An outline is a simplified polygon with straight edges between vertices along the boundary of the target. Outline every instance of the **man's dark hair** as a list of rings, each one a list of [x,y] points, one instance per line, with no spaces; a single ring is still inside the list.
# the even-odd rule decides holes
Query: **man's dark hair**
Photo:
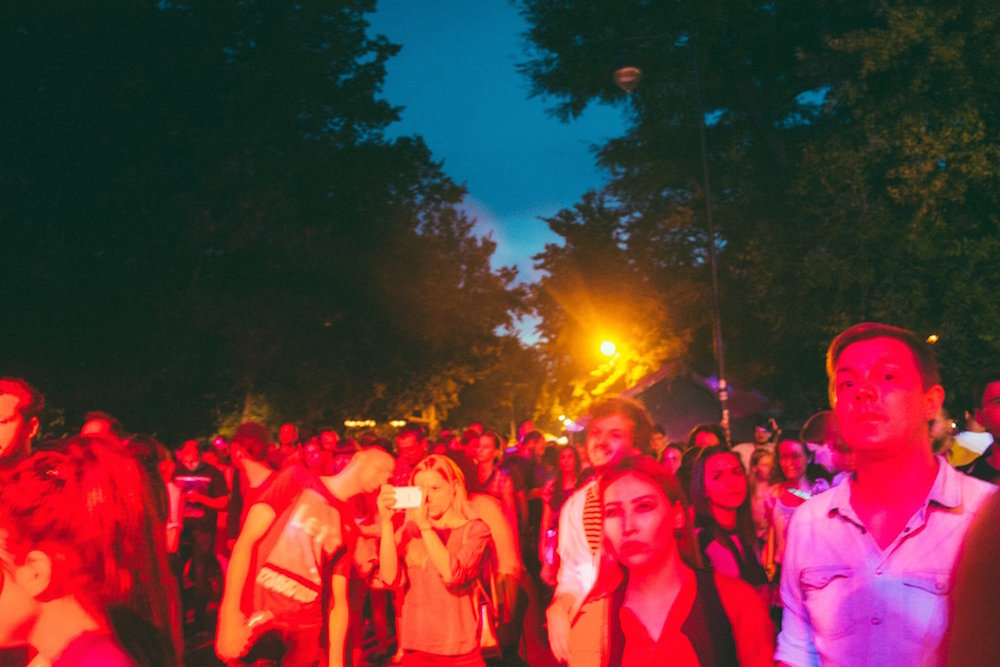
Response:
[[[975,402],[975,407],[982,408],[982,399],[987,387],[994,382],[1000,382],[1000,366],[994,366],[977,376],[976,380],[973,385],[973,398]]]
[[[265,425],[255,422],[244,422],[237,427],[232,438],[232,446],[238,446],[252,459],[260,462],[264,461],[273,444],[270,431]]]
[[[44,396],[24,379],[16,377],[1,377],[0,382],[0,394],[8,394],[18,398],[17,410],[25,422],[33,418],[39,418],[44,407]]]
[[[900,341],[908,347],[913,355],[925,390],[941,383],[939,367],[934,351],[926,341],[922,340],[912,331],[886,324],[871,322],[865,322],[854,325],[841,333],[830,343],[826,358],[826,368],[829,382],[828,389],[831,405],[835,399],[836,365],[840,355],[850,344],[878,338],[890,338]]]
[[[422,441],[425,434],[424,428],[420,424],[414,423],[407,423],[397,432],[396,437],[397,439],[412,435],[416,437],[418,441]]]
[[[622,396],[613,396],[596,404],[590,409],[591,422],[616,414],[626,417],[632,424],[632,444],[644,454],[650,454],[652,449],[651,442],[653,427],[653,422],[645,406],[636,400]]]
[[[119,438],[124,438],[126,434],[123,426],[119,420],[107,412],[101,411],[90,411],[85,414],[83,420],[84,424],[93,420],[100,420],[108,422],[111,434]]]
[[[711,423],[702,423],[697,425],[690,431],[688,439],[688,449],[696,449],[695,443],[698,434],[705,432],[714,434],[721,445],[729,446],[725,432],[719,424]]]
[[[474,440],[478,440],[479,434],[475,430],[471,429],[466,429],[463,433],[460,441],[463,448],[467,446]]]
[[[524,435],[521,440],[520,445],[522,447],[528,446],[536,442],[544,440],[545,438],[544,434],[538,430],[532,430]]]

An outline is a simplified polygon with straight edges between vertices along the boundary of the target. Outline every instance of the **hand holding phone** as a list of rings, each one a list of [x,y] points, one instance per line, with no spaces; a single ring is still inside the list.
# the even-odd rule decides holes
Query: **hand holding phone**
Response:
[[[393,509],[398,510],[414,508],[419,507],[423,500],[422,493],[419,487],[415,486],[403,486],[399,487],[393,487],[395,494],[395,504]]]

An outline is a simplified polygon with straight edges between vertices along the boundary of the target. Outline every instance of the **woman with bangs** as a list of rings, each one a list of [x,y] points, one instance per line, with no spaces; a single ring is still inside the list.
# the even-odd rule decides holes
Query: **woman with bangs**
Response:
[[[754,589],[743,581],[703,569],[692,535],[680,485],[672,475],[650,458],[638,457],[627,459],[602,480],[603,526],[608,551],[621,567],[625,577],[613,596],[610,624],[611,665],[633,666],[666,664],[684,666],[773,665],[773,631],[766,608]]]
[[[54,667],[125,667],[180,664],[179,623],[174,585],[166,566],[163,529],[154,512],[149,486],[136,463],[121,451],[92,438],[77,437],[36,452],[0,479],[0,646],[30,644],[43,662]]]
[[[485,664],[479,651],[479,610],[475,607],[474,594],[483,555],[490,540],[490,530],[481,519],[472,519],[463,476],[456,464],[446,456],[432,455],[421,460],[413,470],[410,483],[420,489],[422,498],[419,507],[407,509],[403,527],[394,532],[392,519],[396,503],[395,488],[383,485],[377,500],[382,530],[379,557],[379,576],[386,585],[404,588],[399,640],[403,653],[402,664],[408,666],[444,666],[480,667]]]

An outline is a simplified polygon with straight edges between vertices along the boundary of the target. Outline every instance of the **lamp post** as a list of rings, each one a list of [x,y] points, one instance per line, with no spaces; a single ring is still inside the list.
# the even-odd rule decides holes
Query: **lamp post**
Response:
[[[710,268],[713,341],[718,373],[717,392],[721,414],[720,424],[729,438],[729,423],[728,386],[726,381],[719,295],[716,246],[711,203],[709,171],[705,130],[704,111],[702,101],[697,52],[691,39],[690,43],[693,57],[694,82],[696,98],[696,109],[701,155],[706,223],[708,234],[708,255]],[[642,70],[635,66],[625,66],[614,71],[614,81],[626,94],[630,94],[640,83],[642,76]]]

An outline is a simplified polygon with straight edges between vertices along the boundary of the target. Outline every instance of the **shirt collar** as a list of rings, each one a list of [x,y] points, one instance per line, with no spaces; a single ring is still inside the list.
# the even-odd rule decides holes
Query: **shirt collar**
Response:
[[[928,501],[946,508],[958,508],[962,503],[962,473],[957,471],[941,456],[935,456],[938,466],[938,472],[928,496]]]
[[[925,510],[931,503],[945,508],[952,509],[959,507],[962,502],[962,488],[961,479],[962,473],[957,472],[942,456],[935,456],[938,468],[934,481],[923,506]],[[832,494],[830,499],[831,515],[835,512],[861,526],[861,522],[850,503],[850,490],[854,482],[852,478],[826,492]]]

